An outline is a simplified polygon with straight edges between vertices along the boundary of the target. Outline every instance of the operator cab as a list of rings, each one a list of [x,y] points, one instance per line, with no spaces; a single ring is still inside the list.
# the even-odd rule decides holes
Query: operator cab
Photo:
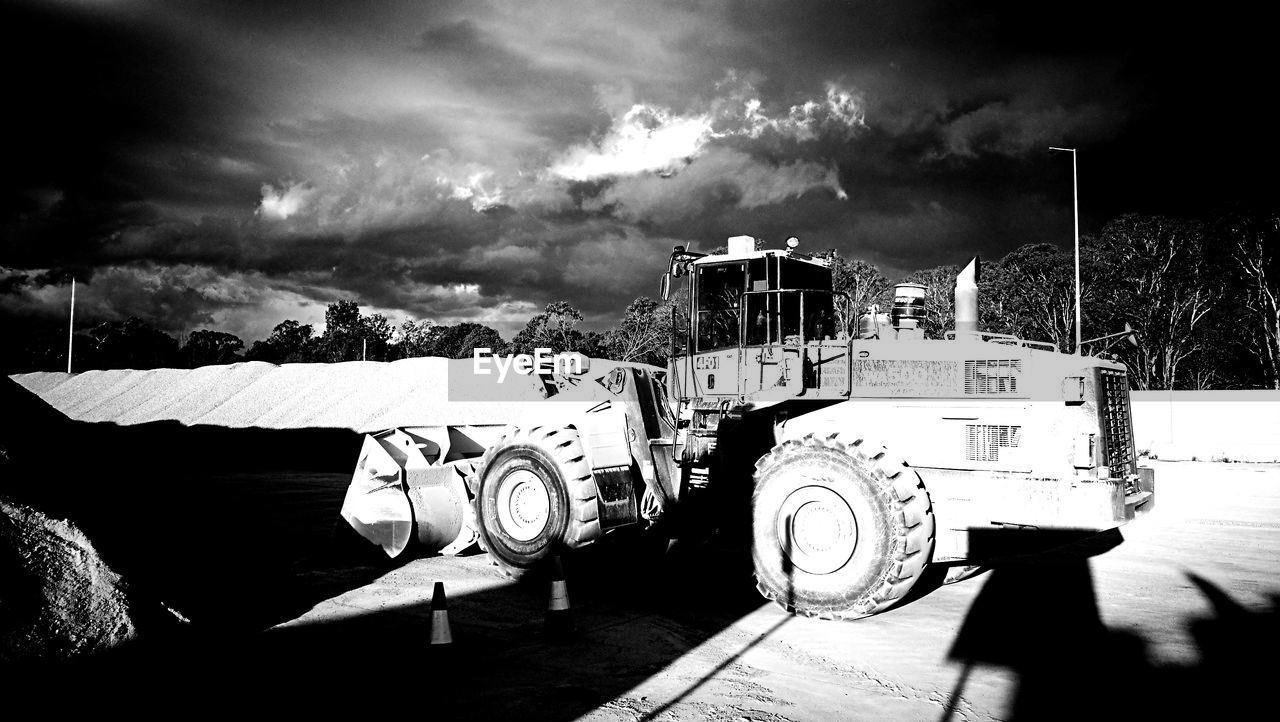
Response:
[[[826,261],[795,252],[796,241],[789,241],[787,250],[756,250],[754,238],[743,236],[730,238],[727,254],[695,255],[679,249],[673,255],[673,275],[692,275],[689,339],[691,343],[675,371],[685,383],[682,396],[740,396],[778,385],[799,391],[803,373],[801,349],[810,342],[838,339],[830,269]]]

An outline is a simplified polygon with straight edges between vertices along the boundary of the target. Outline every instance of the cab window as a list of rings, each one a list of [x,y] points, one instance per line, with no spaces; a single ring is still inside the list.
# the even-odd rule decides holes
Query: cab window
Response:
[[[697,319],[697,350],[700,352],[736,346],[738,341],[738,306],[746,287],[746,264],[742,262],[702,266],[698,270]]]

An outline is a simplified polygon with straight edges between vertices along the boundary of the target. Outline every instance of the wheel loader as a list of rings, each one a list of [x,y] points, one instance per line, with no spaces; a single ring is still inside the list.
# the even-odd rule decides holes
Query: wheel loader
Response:
[[[978,330],[978,258],[958,276],[955,291],[955,328],[939,340],[923,337],[924,287],[897,285],[891,314],[872,306],[852,324],[849,298],[832,290],[831,257],[802,254],[794,237],[781,249],[758,250],[755,238],[736,235],[723,253],[700,254],[676,246],[660,284],[666,300],[675,279],[688,279],[688,307],[676,325],[668,368],[594,360],[569,373],[528,376],[547,398],[539,411],[513,422],[511,408],[498,402],[460,424],[390,430],[367,437],[342,513],[351,525],[394,557],[410,547],[453,554],[476,543],[511,574],[535,567],[551,555],[591,545],[622,529],[677,536],[702,526],[733,530],[749,549],[760,594],[797,614],[836,619],[857,619],[892,608],[927,574],[947,584],[979,573],[993,558],[993,531],[1096,533],[1113,529],[1154,508],[1154,472],[1136,463],[1126,368],[1107,357],[1060,353],[1053,345]]]

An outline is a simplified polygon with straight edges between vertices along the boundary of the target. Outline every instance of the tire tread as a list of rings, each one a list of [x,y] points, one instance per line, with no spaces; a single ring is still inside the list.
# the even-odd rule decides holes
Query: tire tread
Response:
[[[597,497],[598,493],[592,470],[586,459],[585,449],[576,429],[572,426],[560,427],[535,426],[524,429],[513,425],[508,427],[497,441],[486,450],[476,467],[475,476],[479,481],[498,455],[507,448],[514,446],[529,446],[539,450],[558,467],[567,488],[568,506],[568,525],[559,544],[570,550],[591,544],[603,535],[598,518]],[[480,546],[488,555],[492,563],[508,576],[517,577],[527,570],[506,563],[489,549],[484,534],[479,534]],[[478,521],[484,518],[479,509],[480,499],[478,492],[473,503]]]
[[[903,460],[890,454],[886,448],[863,436],[853,436],[837,432],[821,436],[811,433],[799,440],[788,440],[776,446],[756,463],[757,477],[785,461],[799,447],[823,447],[833,449],[859,459],[884,491],[894,516],[898,517],[898,533],[892,554],[894,559],[887,573],[876,587],[844,607],[797,608],[779,597],[757,573],[756,587],[764,597],[790,613],[827,619],[855,620],[886,610],[905,597],[927,566],[935,538],[935,521],[930,498],[922,480]]]

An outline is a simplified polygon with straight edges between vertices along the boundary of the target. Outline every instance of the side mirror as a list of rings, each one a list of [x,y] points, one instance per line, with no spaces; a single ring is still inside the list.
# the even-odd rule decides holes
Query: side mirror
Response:
[[[1129,322],[1125,322],[1124,327],[1124,332],[1126,333],[1127,339],[1133,346],[1137,347],[1140,345],[1138,341],[1136,332],[1132,328]]]
[[[661,298],[664,302],[669,300],[670,290],[671,275],[669,272],[662,275],[660,285],[660,294]]]

